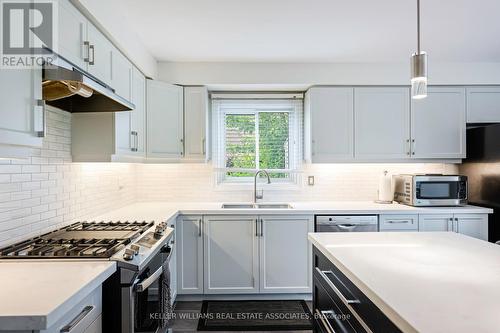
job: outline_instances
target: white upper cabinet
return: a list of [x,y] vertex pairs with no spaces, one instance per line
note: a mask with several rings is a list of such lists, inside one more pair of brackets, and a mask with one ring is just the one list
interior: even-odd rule
[[353,159],[354,155],[353,112],[353,88],[333,87],[313,87],[306,92],[305,107],[305,153],[306,159],[315,163],[325,163]]
[[42,70],[9,69],[1,71],[0,80],[0,85],[2,88],[0,91],[1,110],[0,133],[0,144],[38,147],[42,147],[42,138],[45,134],[45,110],[41,104],[42,94]]
[[112,60],[114,47],[111,43],[96,27],[89,23],[88,26],[89,57],[88,68],[88,72],[106,84],[112,86]]
[[184,87],[184,101],[185,143],[185,158],[195,160],[204,161],[207,157],[207,148],[208,144],[207,139],[208,128],[207,127],[209,122],[208,115],[208,91],[206,87]]
[[410,93],[408,88],[396,87],[372,87],[368,88],[355,88],[354,93],[355,97],[354,108],[355,119],[355,155],[356,159],[374,159],[378,160],[403,159],[410,156]]
[[467,123],[493,123],[500,122],[500,87],[472,87],[466,89],[467,93]]
[[465,158],[466,154],[466,129],[465,88],[449,87],[429,87],[427,98],[418,100],[412,100],[411,119],[412,156],[416,158],[429,159],[458,159]]
[[111,82],[111,86],[115,91],[118,95],[130,101],[131,99],[131,92],[132,70],[133,66],[123,54],[117,49],[113,47],[112,56],[112,70],[111,74],[112,78]]
[[87,40],[87,30],[88,20],[68,1],[64,0],[62,1],[58,1],[59,5],[58,11],[59,29],[58,53],[65,58],[74,64],[85,70],[87,69],[87,64],[88,50],[85,44]]
[[147,80],[147,152],[148,158],[174,158],[178,159],[182,157],[184,153],[183,136],[183,87],[157,81]]

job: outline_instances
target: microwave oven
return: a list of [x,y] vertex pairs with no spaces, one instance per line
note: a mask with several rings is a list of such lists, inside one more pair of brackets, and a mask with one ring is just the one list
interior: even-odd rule
[[422,207],[429,206],[460,206],[467,205],[468,195],[468,182],[466,176],[454,175],[393,175],[394,196],[394,200],[399,203],[414,206],[418,206]]

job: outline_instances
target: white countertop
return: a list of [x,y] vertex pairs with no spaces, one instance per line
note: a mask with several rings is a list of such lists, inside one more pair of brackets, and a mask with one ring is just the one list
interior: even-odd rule
[[48,328],[70,309],[101,284],[116,271],[116,262],[106,261],[89,261],[31,260],[11,262],[3,260],[0,264],[0,330],[38,330]]
[[405,332],[440,333],[444,332],[465,333],[500,333],[500,246],[455,233],[442,232],[438,233],[309,233],[309,239],[324,254],[368,297],[398,326]]
[[494,212],[490,209],[476,206],[452,207],[413,207],[405,205],[395,204],[378,204],[368,201],[345,202],[339,201],[337,202],[290,202],[292,209],[221,209],[222,202],[192,202],[188,203],[184,202],[145,202],[133,204],[96,217],[95,220],[150,220],[161,221],[174,219],[179,215],[192,215],[215,214],[219,215],[228,214],[319,214],[323,215],[330,214],[417,214],[421,213],[430,214],[451,214],[455,213],[466,214],[482,213],[486,214]]

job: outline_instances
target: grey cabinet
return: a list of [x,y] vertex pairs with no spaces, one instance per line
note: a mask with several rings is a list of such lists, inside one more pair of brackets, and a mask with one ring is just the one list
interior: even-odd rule
[[88,49],[86,43],[88,40],[87,33],[88,19],[82,14],[67,0],[58,1],[58,18],[59,22],[58,37],[58,53],[68,60],[82,69],[87,70],[88,60]]
[[410,139],[410,93],[408,88],[400,87],[370,87],[368,88],[355,88],[354,92],[355,96],[354,108],[355,138],[355,155],[356,159],[367,160],[373,159],[377,160],[404,159],[410,157],[410,149],[409,145]]
[[467,98],[467,123],[496,123],[500,122],[500,87],[472,87],[466,88]]
[[418,100],[412,100],[411,117],[412,157],[424,159],[460,159],[466,157],[466,131],[465,88],[455,87],[429,87],[427,98]]
[[488,239],[488,214],[419,214],[419,231],[446,231],[455,232],[487,241]]
[[312,247],[307,238],[308,233],[314,231],[313,220],[313,216],[302,215],[279,216],[274,215],[272,216],[260,216],[259,246],[260,252],[260,293],[310,293],[312,289],[312,274],[311,269]]
[[354,123],[353,88],[335,87],[313,87],[308,90],[305,98],[304,123],[305,127],[304,140],[305,145],[304,150],[306,159],[314,163],[324,163],[347,160],[352,160],[354,157]]
[[425,215],[419,214],[419,231],[453,231],[453,214],[433,214]]
[[202,216],[182,216],[177,219],[176,226],[176,250],[177,272],[177,290],[178,294],[203,294],[204,289],[203,282],[203,232],[202,227],[203,221]]
[[417,214],[413,215],[379,215],[379,231],[399,232],[400,231],[418,231],[418,215]]
[[247,294],[259,292],[259,259],[258,236],[257,226],[258,220],[256,216],[209,216],[204,218],[203,232],[205,237],[204,252],[204,290],[205,294]]
[[208,149],[209,145],[208,138],[209,111],[208,100],[208,92],[207,87],[197,86],[195,87],[184,87],[184,136],[185,158],[194,161],[198,161],[202,162],[208,159]]
[[89,45],[88,50],[89,55],[88,68],[88,72],[96,77],[108,85],[112,86],[112,60],[114,48],[112,44],[96,27],[89,23],[88,26],[88,41]]

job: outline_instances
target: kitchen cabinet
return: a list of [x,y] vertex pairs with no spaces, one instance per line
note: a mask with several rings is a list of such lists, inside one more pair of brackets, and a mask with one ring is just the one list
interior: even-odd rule
[[89,54],[88,68],[88,72],[106,84],[110,86],[113,84],[112,77],[113,52],[114,48],[111,42],[93,25],[89,23],[87,27],[88,40],[89,44],[88,50]]
[[355,159],[368,160],[373,159],[378,160],[403,159],[410,156],[410,93],[408,88],[402,87],[371,87],[367,88],[354,88],[354,110],[355,136],[354,140],[355,144]]
[[147,158],[179,159],[184,155],[183,128],[183,87],[158,81],[147,80]]
[[304,103],[305,104],[304,117],[305,130],[304,137],[305,146],[304,148],[306,160],[315,163],[324,163],[347,160],[352,160],[354,157],[353,92],[353,88],[337,87],[313,87],[307,91]]
[[412,215],[379,215],[379,231],[384,232],[386,231],[391,232],[407,231],[411,231],[418,232],[418,214]]
[[467,98],[467,123],[496,123],[500,122],[500,87],[472,87],[466,88]]
[[203,236],[202,227],[203,221],[202,216],[179,216],[176,222],[175,234],[176,244],[177,278],[177,294],[203,294],[204,290],[203,281]]
[[488,214],[436,214],[438,215],[430,214],[419,214],[419,231],[450,231],[455,232],[488,241]]
[[42,103],[42,73],[41,69],[26,70],[24,69],[10,69],[2,70],[0,77],[0,86],[4,88],[0,91],[0,95],[2,119],[0,126],[0,145],[10,145],[36,147],[42,147],[42,137],[45,136],[45,110]]
[[247,294],[259,292],[259,263],[258,220],[256,216],[205,216],[203,223],[203,233],[205,238],[204,247],[204,290],[205,294]]
[[65,58],[82,69],[87,70],[88,49],[85,44],[87,40],[87,29],[88,21],[69,1],[63,0],[65,1],[58,1],[58,18],[59,22],[58,37],[58,53]]
[[308,233],[314,230],[313,216],[290,215],[292,216],[268,215],[270,216],[260,216],[259,248],[260,252],[260,293],[310,293],[312,289],[312,275],[311,268],[312,248],[307,238]]
[[207,153],[209,145],[207,138],[209,120],[208,103],[208,91],[206,87],[184,87],[184,129],[185,138],[184,142],[185,150],[185,158],[194,161],[205,161],[209,156]]
[[119,96],[123,97],[127,100],[131,100],[132,80],[132,74],[133,66],[125,56],[117,49],[113,47],[112,52],[112,60],[111,77],[111,86]]
[[466,157],[466,135],[465,88],[455,87],[429,87],[427,99],[412,100],[411,109],[411,130],[412,146],[411,153],[413,158],[432,159],[436,158],[443,159],[460,159]]

